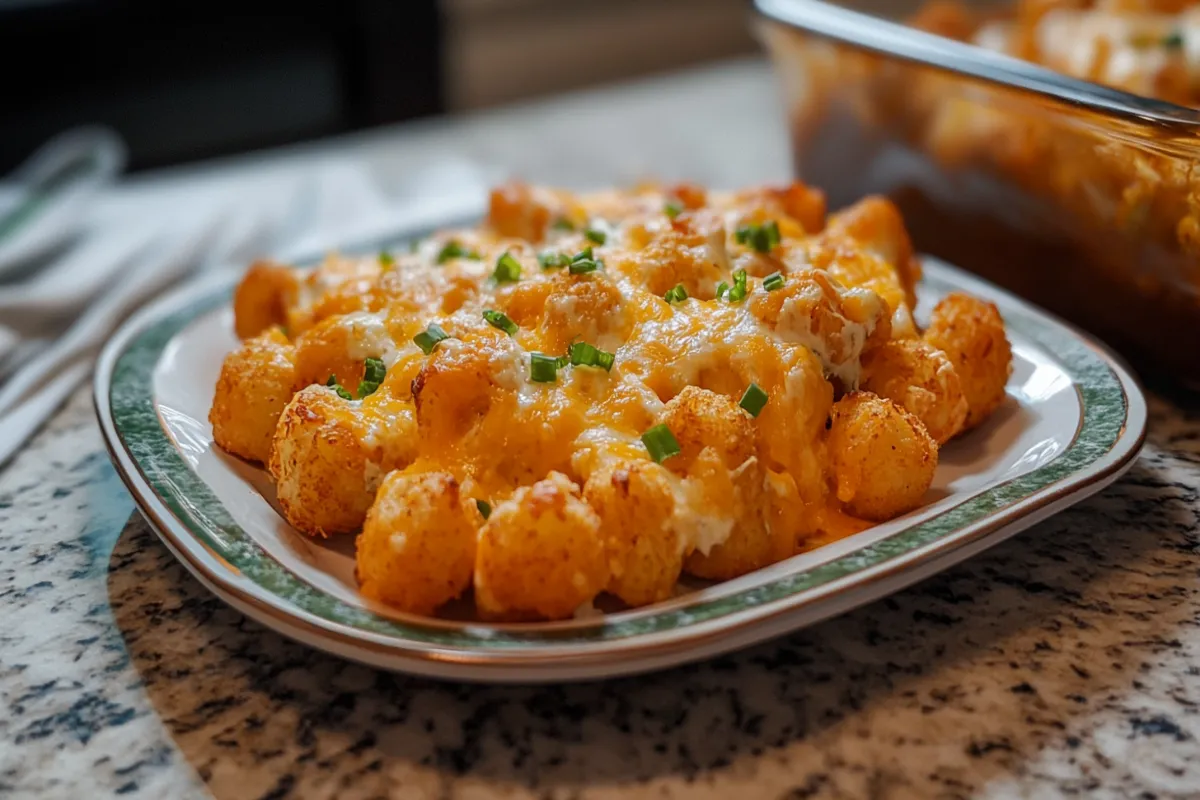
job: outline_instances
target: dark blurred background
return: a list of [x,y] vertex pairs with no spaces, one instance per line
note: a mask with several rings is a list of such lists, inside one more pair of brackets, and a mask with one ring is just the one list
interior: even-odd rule
[[145,0],[0,0],[0,172],[9,170],[54,133],[82,123],[103,123],[116,129],[129,145],[131,169],[142,169],[305,140],[436,114],[457,112],[659,71],[752,51],[745,0],[290,0],[209,0],[203,3],[149,2]]

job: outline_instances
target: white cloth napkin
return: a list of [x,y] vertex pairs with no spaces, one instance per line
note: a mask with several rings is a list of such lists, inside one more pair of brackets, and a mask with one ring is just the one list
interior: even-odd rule
[[116,186],[101,194],[85,212],[77,242],[61,256],[19,282],[0,283],[0,336],[52,337],[116,281],[121,281],[142,261],[181,238],[194,238],[199,229],[216,230],[190,273],[221,267],[244,265],[258,257],[292,258],[315,255],[339,246],[365,242],[425,221],[431,226],[462,220],[483,212],[488,181],[484,171],[466,162],[452,159],[427,165],[387,192],[377,184],[362,163],[348,158],[326,158],[309,162],[245,170],[232,169],[142,181]]

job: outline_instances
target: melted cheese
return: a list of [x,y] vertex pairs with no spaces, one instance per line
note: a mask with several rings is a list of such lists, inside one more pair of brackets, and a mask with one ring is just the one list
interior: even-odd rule
[[[817,447],[832,396],[827,375],[856,386],[861,354],[879,324],[890,316],[912,317],[906,306],[888,305],[869,286],[886,286],[892,298],[902,295],[895,270],[878,254],[903,250],[889,241],[859,242],[844,233],[805,234],[768,194],[708,195],[708,207],[667,219],[665,194],[653,190],[577,197],[533,191],[528,202],[548,204],[549,212],[509,204],[481,229],[441,233],[386,269],[335,258],[304,277],[296,303],[313,310],[313,326],[298,342],[298,358],[314,376],[336,373],[346,387],[358,385],[352,367],[369,357],[383,359],[389,375],[375,396],[351,403],[349,412],[363,416],[362,443],[375,453],[363,477],[371,490],[383,479],[377,463],[408,463],[447,471],[495,504],[555,469],[581,483],[607,459],[648,459],[640,434],[660,420],[665,403],[688,386],[699,386],[738,400],[750,382],[759,385],[771,399],[755,426],[772,425],[757,444],[763,465],[789,471],[806,502],[824,496],[823,449]],[[720,508],[686,472],[670,472],[674,527],[683,551],[707,553],[725,541],[737,524],[734,508]],[[612,372],[585,366],[562,366],[553,383],[532,380],[531,353],[562,356],[570,342],[582,339],[616,355]],[[779,219],[784,241],[770,253],[756,253],[732,233],[745,220]],[[589,247],[603,267],[581,276],[539,266],[538,253],[573,255]],[[815,242],[836,255],[829,274],[846,258],[855,263],[814,282],[809,249]],[[716,299],[714,275],[732,285],[734,269],[749,271],[747,297]],[[428,354],[419,351],[412,339],[434,323],[451,335]],[[505,252],[522,264],[519,281],[498,283],[491,274]],[[484,309],[502,310],[520,328],[513,337],[484,321]],[[451,240],[480,255],[436,264],[438,252]],[[696,288],[692,298],[668,305],[661,293],[679,282]],[[785,289],[768,294],[760,278],[776,270],[785,274]],[[536,242],[512,235],[539,219],[546,224]],[[604,246],[587,241],[582,229],[585,222],[607,234]],[[574,231],[551,226],[556,214],[572,221]],[[320,310],[329,306],[342,314],[322,323]],[[405,461],[394,454],[414,450]]]

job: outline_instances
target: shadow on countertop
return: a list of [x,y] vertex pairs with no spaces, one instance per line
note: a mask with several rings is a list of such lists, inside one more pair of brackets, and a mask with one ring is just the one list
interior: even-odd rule
[[777,641],[695,665],[629,679],[561,686],[523,687],[441,683],[356,666],[288,641],[227,607],[197,584],[136,515],[125,528],[111,556],[108,584],[112,610],[150,701],[180,752],[216,797],[385,796],[403,786],[414,795],[454,796],[471,787],[501,787],[518,796],[570,796],[649,783],[655,796],[720,796],[750,784],[764,797],[861,796],[893,790],[908,796],[959,795],[1020,771],[1046,749],[1086,755],[1086,729],[1098,714],[1120,715],[1131,736],[1192,737],[1168,716],[1145,723],[1120,703],[1142,675],[1179,654],[1198,614],[1196,554],[1200,544],[1196,480],[1177,481],[1183,468],[1195,479],[1198,467],[1166,451],[1178,432],[1153,420],[1147,451],[1124,478],[1105,492],[972,560],[903,592]]

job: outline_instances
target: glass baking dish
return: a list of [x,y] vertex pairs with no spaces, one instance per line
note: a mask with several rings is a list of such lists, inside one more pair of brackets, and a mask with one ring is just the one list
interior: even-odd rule
[[978,273],[1078,323],[1127,355],[1138,367],[1200,386],[1200,176],[1192,170],[1200,156],[1200,115],[1195,110],[1085,82],[992,51],[923,32],[866,13],[813,0],[756,0],[763,38],[775,64],[788,103],[797,175],[826,191],[833,208],[873,193],[888,194],[900,207],[918,248]]

